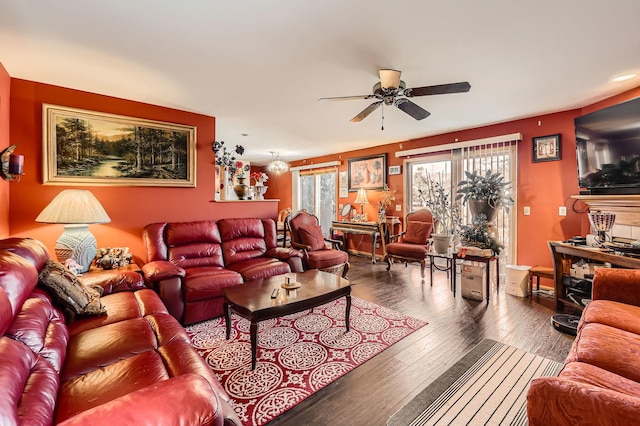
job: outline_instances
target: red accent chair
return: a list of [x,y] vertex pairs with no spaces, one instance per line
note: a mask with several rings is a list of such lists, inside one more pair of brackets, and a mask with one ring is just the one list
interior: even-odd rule
[[[342,270],[342,277],[345,278],[349,269],[348,253],[342,250],[342,242],[324,237],[318,218],[316,216],[305,211],[299,211],[287,217],[287,226],[290,231],[291,237],[291,247],[303,251],[303,265],[305,270],[312,269],[316,269],[328,272],[335,273]],[[326,242],[331,243],[331,247],[327,247]]]
[[418,262],[421,266],[421,275],[424,279],[424,273],[429,247],[428,241],[431,235],[433,227],[433,216],[431,211],[426,208],[407,214],[405,224],[405,231],[390,237],[390,243],[386,245],[386,253],[385,260],[387,263],[387,271],[391,269],[392,263],[399,261],[404,262],[406,266],[410,262]]

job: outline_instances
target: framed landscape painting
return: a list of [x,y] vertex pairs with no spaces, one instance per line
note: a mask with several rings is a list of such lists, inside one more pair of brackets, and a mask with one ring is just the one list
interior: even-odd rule
[[94,185],[141,186],[196,187],[196,127],[188,126],[44,104],[43,109],[43,145],[44,150],[43,179],[45,185]]
[[348,159],[348,188],[349,192],[356,191],[361,188],[370,189],[374,190],[378,189],[382,190],[387,180],[386,153],[378,155]]

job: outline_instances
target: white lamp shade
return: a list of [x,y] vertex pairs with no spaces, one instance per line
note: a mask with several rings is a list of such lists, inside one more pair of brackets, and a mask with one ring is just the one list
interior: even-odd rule
[[358,191],[356,198],[354,202],[354,203],[359,204],[368,204],[369,202],[367,197],[366,192],[364,188],[360,188]]
[[111,220],[97,198],[89,190],[79,190],[67,189],[59,193],[42,211],[36,219],[37,222],[61,224],[65,224],[65,230],[56,243],[55,250],[58,260],[63,263],[68,259],[73,258],[83,268],[78,272],[84,272],[88,271],[95,256],[97,248],[97,243],[95,238],[88,229],[88,224],[109,223]]
[[95,196],[89,190],[81,190],[67,189],[59,193],[42,211],[36,219],[36,222],[47,223],[76,224],[86,224],[109,223],[111,220],[102,206]]
[[384,69],[379,70],[381,88],[386,89],[398,89],[400,84],[401,72],[396,70]]

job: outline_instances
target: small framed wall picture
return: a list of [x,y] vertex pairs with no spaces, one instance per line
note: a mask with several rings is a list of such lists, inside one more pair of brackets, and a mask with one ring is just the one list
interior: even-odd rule
[[399,165],[395,165],[397,166],[390,166],[388,169],[388,174],[391,175],[397,175],[401,174],[401,166]]
[[533,162],[539,162],[561,160],[561,135],[559,134],[545,136],[533,138]]

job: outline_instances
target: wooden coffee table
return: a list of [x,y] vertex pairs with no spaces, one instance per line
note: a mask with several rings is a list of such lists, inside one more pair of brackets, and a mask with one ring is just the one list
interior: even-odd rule
[[[226,326],[226,339],[230,339],[231,327],[231,310],[250,321],[250,334],[252,357],[252,370],[256,367],[258,322],[295,313],[324,304],[342,297],[346,297],[346,313],[345,318],[346,328],[349,332],[349,319],[351,304],[351,283],[347,280],[331,273],[315,270],[310,270],[297,274],[296,281],[302,285],[295,291],[280,288],[280,284],[284,283],[285,276],[281,275],[266,279],[247,282],[246,284],[223,288],[224,298],[224,311]],[[272,300],[271,295],[275,285],[279,288],[279,296]]]

